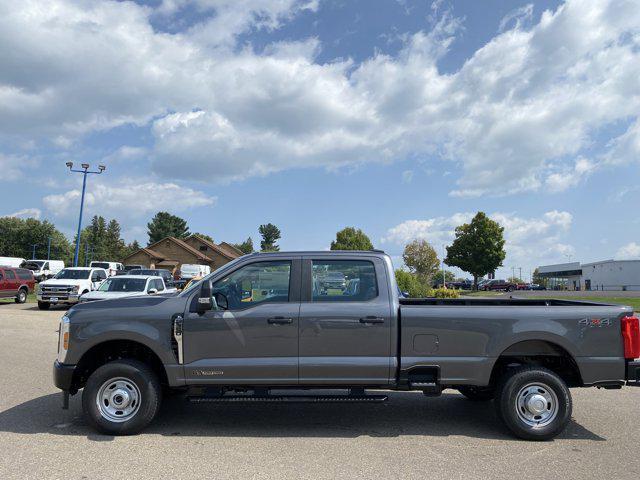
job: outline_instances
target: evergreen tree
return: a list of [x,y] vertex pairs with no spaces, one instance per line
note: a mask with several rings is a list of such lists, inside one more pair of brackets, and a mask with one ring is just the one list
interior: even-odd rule
[[148,229],[149,240],[148,245],[150,245],[166,237],[173,237],[181,239],[188,237],[190,234],[187,223],[184,219],[166,212],[158,212],[147,225]]

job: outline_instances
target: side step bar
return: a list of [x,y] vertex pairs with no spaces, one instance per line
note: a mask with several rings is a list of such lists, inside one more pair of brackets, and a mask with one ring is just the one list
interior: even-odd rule
[[389,398],[384,395],[366,395],[362,396],[348,395],[328,395],[324,396],[304,395],[262,395],[258,396],[250,395],[223,395],[221,396],[195,396],[187,397],[188,401],[195,403],[336,403],[341,402],[360,403],[364,402],[369,403],[379,403],[384,402]]

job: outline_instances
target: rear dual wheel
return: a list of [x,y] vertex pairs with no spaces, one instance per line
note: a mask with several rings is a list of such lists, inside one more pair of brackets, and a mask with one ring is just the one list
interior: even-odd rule
[[498,416],[513,433],[520,438],[528,440],[549,440],[561,433],[566,427],[571,417],[572,411],[572,400],[570,392],[564,381],[552,371],[539,367],[520,367],[509,372],[502,380],[498,386],[495,399],[495,407]]

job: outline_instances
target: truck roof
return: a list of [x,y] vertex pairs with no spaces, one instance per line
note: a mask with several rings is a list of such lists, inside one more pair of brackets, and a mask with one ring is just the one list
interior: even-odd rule
[[304,255],[338,255],[361,256],[382,255],[386,255],[385,251],[377,249],[371,250],[332,250],[298,251],[289,251],[267,252],[254,252],[248,256],[275,256],[273,257],[281,256]]

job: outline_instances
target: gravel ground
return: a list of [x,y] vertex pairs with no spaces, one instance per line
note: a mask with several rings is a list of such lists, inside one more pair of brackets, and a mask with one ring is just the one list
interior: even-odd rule
[[51,366],[55,356],[57,323],[64,310],[41,312],[32,305],[0,304],[0,361],[4,368],[0,385],[0,479],[133,479],[138,478],[279,479],[365,479],[378,478],[499,479],[532,477],[543,479],[637,478],[640,473],[638,411],[640,389],[626,388],[620,391],[574,389],[574,419],[565,433],[558,439],[540,444],[513,439],[497,421],[491,403],[474,403],[449,390],[439,398],[426,398],[417,393],[391,393],[389,402],[379,405],[327,404],[190,405],[177,396],[166,401],[156,422],[141,435],[129,437],[100,436],[89,429],[82,420],[79,395],[72,397],[69,411],[60,410],[61,394],[52,385]]

